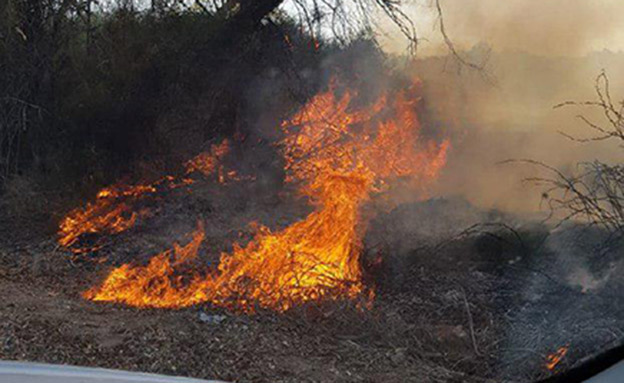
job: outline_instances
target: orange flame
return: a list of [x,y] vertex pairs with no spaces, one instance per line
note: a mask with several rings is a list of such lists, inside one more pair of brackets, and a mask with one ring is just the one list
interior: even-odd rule
[[228,154],[230,149],[230,142],[225,138],[220,144],[213,144],[208,152],[203,152],[187,162],[185,166],[187,174],[197,171],[208,177],[215,173],[216,169],[220,174],[222,172],[220,163],[224,156]]
[[310,198],[316,209],[305,219],[275,233],[261,226],[254,240],[245,247],[236,245],[232,254],[222,254],[218,268],[214,273],[202,276],[195,271],[184,285],[171,267],[168,253],[157,255],[148,266],[122,266],[112,271],[101,286],[93,288],[85,293],[86,298],[99,301],[114,301],[142,307],[182,307],[206,301],[219,306],[251,312],[257,307],[284,311],[308,301],[354,299],[365,294],[359,259],[361,240],[366,224],[360,213],[361,206],[380,188],[377,184],[387,178],[410,177],[422,185],[435,178],[445,163],[448,140],[439,145],[432,142],[421,143],[420,126],[414,108],[417,101],[412,88],[399,92],[390,105],[385,95],[368,108],[354,108],[355,92],[346,91],[341,98],[336,98],[333,84],[329,90],[314,97],[290,120],[281,124],[286,137],[280,143],[286,161],[287,181],[298,183],[300,193]]
[[[85,207],[73,209],[60,221],[58,243],[63,246],[78,254],[96,250],[101,247],[97,244],[92,246],[79,246],[79,240],[87,234],[110,235],[120,233],[134,226],[138,218],[142,218],[150,214],[148,208],[133,212],[133,207],[137,202],[161,189],[173,189],[194,183],[192,179],[188,178],[177,179],[172,176],[166,176],[151,184],[127,185],[120,183],[103,189],[98,192],[95,201],[88,203]],[[201,153],[185,164],[186,176],[194,172],[199,172],[207,177],[218,170],[220,182],[224,171],[220,163],[221,159],[229,152],[229,141],[225,140],[221,143],[212,145],[210,151]]]
[[171,302],[178,302],[182,307],[205,301],[205,297],[201,292],[207,287],[204,280],[195,277],[186,283],[182,275],[176,275],[176,267],[194,259],[204,238],[203,228],[201,224],[194,234],[190,243],[184,246],[174,245],[173,251],[166,251],[153,257],[146,266],[133,266],[125,264],[113,270],[108,276],[103,285],[99,288],[90,289],[83,294],[85,298],[97,301],[121,301],[133,306],[171,307]]
[[[138,185],[134,186],[114,185],[98,192],[96,199],[93,203],[89,203],[83,208],[74,209],[61,221],[59,229],[59,244],[68,248],[74,246],[83,235],[96,233],[113,234],[124,231],[133,226],[138,218],[149,214],[147,210],[136,212],[132,211],[130,201],[139,199],[143,195],[155,192],[155,188],[150,185]],[[95,250],[98,246],[90,247],[76,247],[71,249],[76,253],[80,253]]]
[[545,365],[548,370],[553,371],[555,368],[565,356],[566,355],[568,351],[568,347],[567,346],[563,346],[563,347],[558,348],[556,352],[548,355],[546,358],[546,363]]

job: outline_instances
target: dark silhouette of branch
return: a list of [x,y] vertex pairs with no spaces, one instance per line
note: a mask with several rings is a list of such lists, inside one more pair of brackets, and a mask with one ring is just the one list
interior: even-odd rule
[[[537,166],[545,170],[551,176],[526,178],[525,181],[546,187],[542,195],[550,211],[549,219],[556,216],[559,221],[558,225],[571,220],[583,220],[590,225],[602,227],[611,233],[611,238],[616,242],[624,236],[624,163],[609,164],[597,160],[577,163],[577,170],[570,175],[554,167],[535,160],[525,159],[505,162],[522,162]],[[615,104],[609,90],[609,79],[603,70],[596,78],[595,89],[597,100],[579,102],[569,101],[553,106],[557,108],[572,106],[599,108],[605,118],[602,124],[594,122],[582,115],[577,116],[591,131],[598,132],[595,136],[587,138],[575,137],[563,132],[559,132],[567,138],[579,142],[587,142],[613,140],[624,146],[624,103]]]
[[494,80],[489,76],[485,70],[488,60],[488,56],[485,57],[482,62],[478,63],[472,61],[466,58],[463,54],[458,51],[448,33],[446,27],[442,5],[440,0],[435,0],[435,6],[437,13],[439,26],[439,30],[452,57],[460,64],[460,68],[465,67],[480,72],[489,82]]

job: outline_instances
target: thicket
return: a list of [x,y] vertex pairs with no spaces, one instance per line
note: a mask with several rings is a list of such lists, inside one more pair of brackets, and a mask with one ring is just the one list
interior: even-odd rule
[[[3,193],[3,207],[33,207],[50,197],[81,191],[92,193],[93,189],[116,180],[122,175],[133,174],[141,178],[179,164],[218,137],[249,133],[249,122],[270,108],[276,122],[296,104],[314,92],[323,73],[321,66],[328,56],[344,49],[325,41],[321,44],[286,15],[277,11],[250,29],[241,24],[228,25],[222,16],[197,5],[152,6],[141,9],[125,4],[105,6],[92,1],[34,0],[6,0],[0,6],[0,187]],[[377,48],[370,41],[355,42],[373,51]]]

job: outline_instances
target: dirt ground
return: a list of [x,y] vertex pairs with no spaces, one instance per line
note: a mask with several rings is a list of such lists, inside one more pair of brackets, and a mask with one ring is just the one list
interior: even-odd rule
[[[56,246],[54,234],[28,235],[37,231],[12,230],[12,222],[3,223],[0,244],[0,359],[73,364],[239,382],[527,382],[553,374],[544,367],[547,354],[566,344],[571,350],[554,371],[561,371],[610,342],[624,338],[624,305],[617,292],[624,284],[616,269],[606,283],[597,278],[602,272],[587,270],[595,278],[581,287],[565,279],[578,273],[570,251],[560,256],[548,252],[548,247],[563,248],[577,233],[556,236],[530,225],[511,231],[504,226],[482,227],[448,239],[452,228],[470,227],[471,222],[484,221],[487,217],[441,200],[404,207],[374,221],[365,240],[364,264],[379,255],[385,259],[381,266],[367,269],[369,283],[375,284],[376,296],[372,310],[359,310],[351,302],[307,306],[282,314],[263,312],[251,316],[232,313],[205,304],[181,310],[138,309],[86,301],[79,294],[100,281],[110,267],[109,258],[127,256],[112,250],[107,258],[77,258]],[[149,233],[130,233],[136,247],[158,235]],[[432,239],[440,234],[448,237],[444,242]],[[396,233],[389,241],[387,230]],[[414,222],[423,222],[421,231]]]
[[[93,366],[242,382],[482,382],[492,375],[491,367],[493,351],[486,346],[497,329],[481,327],[488,321],[478,306],[487,302],[472,303],[474,320],[480,326],[477,331],[478,343],[473,344],[464,306],[465,300],[456,283],[444,282],[426,273],[418,280],[423,293],[416,297],[410,293],[384,294],[370,311],[360,311],[347,303],[321,307],[308,307],[283,315],[266,312],[251,316],[237,315],[206,307],[197,307],[181,310],[141,310],[114,305],[93,303],[82,299],[79,294],[100,276],[93,264],[72,262],[54,249],[53,243],[49,242],[38,247],[3,253],[0,265],[0,359],[6,359]],[[225,315],[216,319],[219,323],[206,323],[206,315]],[[468,292],[469,299],[484,299],[476,292]]]

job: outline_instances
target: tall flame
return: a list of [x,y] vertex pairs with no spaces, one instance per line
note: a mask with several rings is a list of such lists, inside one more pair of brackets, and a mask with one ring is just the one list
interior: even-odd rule
[[[276,233],[261,226],[254,240],[244,247],[236,245],[232,253],[221,255],[218,269],[208,274],[193,273],[185,279],[180,277],[171,262],[171,252],[165,252],[153,258],[147,266],[124,265],[112,271],[102,285],[88,290],[83,296],[94,301],[113,301],[141,307],[183,307],[202,302],[210,302],[215,305],[252,312],[258,307],[284,311],[308,301],[353,299],[366,293],[359,261],[361,242],[366,223],[360,212],[362,205],[376,192],[383,190],[384,180],[399,177],[408,177],[423,185],[435,178],[444,164],[449,143],[421,142],[420,127],[415,110],[416,98],[413,86],[396,93],[391,104],[388,95],[381,96],[372,106],[357,108],[355,104],[356,92],[347,90],[338,98],[333,83],[328,90],[314,97],[290,120],[281,124],[285,138],[279,143],[286,161],[287,181],[296,183],[301,194],[307,196],[316,210],[302,220]],[[173,250],[178,264],[195,257],[203,233],[200,226],[190,245]]]

